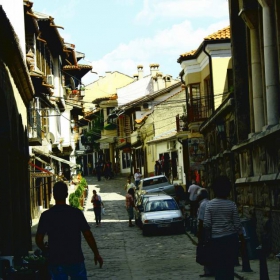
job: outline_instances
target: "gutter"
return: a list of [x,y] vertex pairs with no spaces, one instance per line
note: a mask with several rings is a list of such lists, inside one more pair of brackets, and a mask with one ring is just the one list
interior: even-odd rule
[[210,54],[206,51],[206,47],[207,45],[205,41],[203,43],[203,52],[207,55],[209,59],[209,63],[210,77],[210,81],[211,85],[210,86],[212,97],[211,103],[212,103],[211,105],[214,110],[214,94],[213,79],[213,75],[212,62],[212,58]]

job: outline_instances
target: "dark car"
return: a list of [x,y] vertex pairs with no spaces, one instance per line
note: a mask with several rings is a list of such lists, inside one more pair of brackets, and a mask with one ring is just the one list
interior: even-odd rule
[[167,194],[173,196],[175,196],[175,189],[174,185],[169,182],[168,178],[164,175],[156,175],[158,176],[154,176],[141,179],[139,186],[139,190],[145,191],[148,192],[157,192],[162,191]]

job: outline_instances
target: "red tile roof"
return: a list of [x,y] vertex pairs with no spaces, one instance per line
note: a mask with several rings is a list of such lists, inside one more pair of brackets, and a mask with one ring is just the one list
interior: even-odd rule
[[[209,35],[204,38],[204,41],[213,41],[229,39],[231,38],[230,31],[230,26],[229,26]],[[178,60],[183,59],[181,58],[185,58],[192,57],[197,51],[197,50],[194,50],[181,54]]]

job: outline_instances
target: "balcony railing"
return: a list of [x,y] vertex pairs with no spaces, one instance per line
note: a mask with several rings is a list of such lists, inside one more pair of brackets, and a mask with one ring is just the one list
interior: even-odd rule
[[41,117],[37,110],[31,112],[31,114],[30,121],[28,125],[29,137],[29,145],[32,146],[38,146],[42,145],[42,138],[41,121]]
[[213,111],[210,100],[206,100],[204,96],[203,98],[192,100],[192,104],[190,106],[188,103],[187,112],[187,117],[188,123],[202,121],[206,120],[211,115]]

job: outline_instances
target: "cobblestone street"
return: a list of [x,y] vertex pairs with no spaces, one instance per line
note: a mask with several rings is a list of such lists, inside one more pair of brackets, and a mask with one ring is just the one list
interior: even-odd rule
[[[96,239],[100,253],[104,260],[104,264],[102,269],[94,265],[94,257],[85,240],[82,237],[82,244],[88,275],[88,279],[101,279],[154,280],[170,279],[175,280],[194,279],[203,279],[198,276],[203,273],[203,267],[199,265],[195,262],[195,255],[196,247],[194,243],[197,239],[190,234],[161,234],[145,237],[142,236],[142,231],[137,227],[128,227],[127,213],[125,207],[125,197],[124,185],[126,181],[126,177],[117,177],[112,180],[105,181],[102,177],[102,181],[98,182],[96,177],[86,177],[89,187],[89,192],[84,212],[86,218]],[[106,215],[102,216],[102,226],[96,228],[94,214],[90,200],[94,189],[100,194],[104,203],[106,211]],[[241,265],[235,268],[236,274],[236,279],[259,280],[259,273],[258,260],[255,260],[251,262],[252,273],[243,273]],[[270,280],[278,279],[278,262],[275,260],[269,260],[268,265]],[[33,236],[36,231],[36,221],[32,228]],[[33,249],[37,248],[33,239]],[[74,191],[70,186],[69,192]]]
[[[93,264],[93,255],[85,242],[83,244],[83,248],[85,255],[89,279],[184,279],[199,279],[199,275],[202,271],[201,267],[195,263],[195,247],[190,240],[185,234],[175,235],[157,235],[146,237],[142,237],[142,231],[137,227],[132,228],[128,227],[127,213],[125,209],[125,202],[124,198],[125,192],[123,188],[125,181],[125,177],[118,177],[112,180],[96,182],[96,178],[86,177],[89,184],[89,195],[85,211],[85,215],[92,228],[95,237],[101,254],[104,260],[104,266],[101,270]],[[94,226],[94,215],[90,201],[91,195],[93,189],[97,189],[103,200],[107,214],[103,218],[102,225],[99,229]]]

